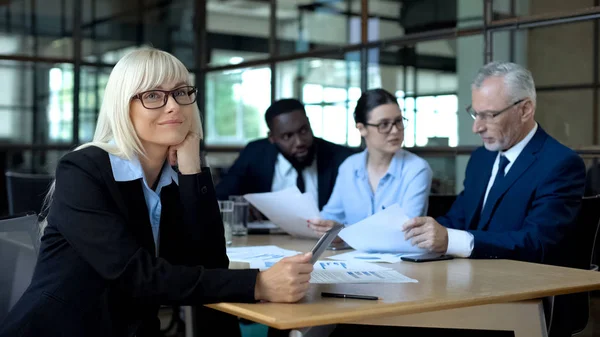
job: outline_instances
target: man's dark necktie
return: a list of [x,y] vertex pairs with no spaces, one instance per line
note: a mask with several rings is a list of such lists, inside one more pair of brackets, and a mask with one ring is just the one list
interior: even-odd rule
[[304,171],[300,168],[296,168],[297,173],[297,177],[296,184],[301,193],[304,193],[305,191],[305,183],[303,177],[302,171]]
[[510,162],[504,155],[500,155],[499,161],[498,170],[495,177],[494,182],[487,196],[483,209],[482,214],[486,213],[486,207],[493,207],[490,202],[490,197],[496,193],[496,190],[499,188],[505,177],[505,168]]

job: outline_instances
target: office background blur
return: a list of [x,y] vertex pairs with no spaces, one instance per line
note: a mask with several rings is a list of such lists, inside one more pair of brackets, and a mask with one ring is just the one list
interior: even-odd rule
[[[434,171],[433,194],[454,194],[462,189],[464,170],[470,152],[482,142],[471,130],[473,120],[464,110],[470,102],[470,82],[480,66],[490,60],[510,60],[524,65],[532,70],[538,91],[537,120],[552,136],[580,152],[590,167],[598,153],[599,136],[599,0],[303,0],[0,0],[0,169],[14,171],[52,174],[61,154],[92,138],[105,84],[113,66],[125,52],[145,45],[172,52],[189,68],[199,92],[198,101],[204,120],[206,160],[215,172],[215,180],[230,165],[246,142],[267,135],[264,112],[273,100],[294,96],[304,102],[315,136],[357,148],[362,143],[351,114],[362,90],[381,87],[396,94],[410,125],[405,131],[405,146],[429,161]],[[8,212],[6,193],[0,194],[0,214]],[[0,187],[3,192],[7,181],[1,176]]]

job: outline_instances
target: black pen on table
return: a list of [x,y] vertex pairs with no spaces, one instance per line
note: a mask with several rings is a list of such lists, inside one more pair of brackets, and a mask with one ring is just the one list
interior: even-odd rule
[[375,296],[358,295],[348,294],[331,293],[327,292],[322,292],[321,295],[322,297],[341,298],[352,299],[373,300],[379,300],[379,298]]

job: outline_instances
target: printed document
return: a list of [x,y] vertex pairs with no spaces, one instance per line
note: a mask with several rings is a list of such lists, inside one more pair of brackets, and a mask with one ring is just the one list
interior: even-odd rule
[[410,241],[406,241],[402,229],[402,225],[409,219],[398,204],[394,205],[352,225],[348,226],[341,231],[338,236],[342,238],[349,245],[356,250],[369,252],[390,253],[404,253],[409,254],[424,253],[427,251],[411,245]]
[[311,278],[310,283],[317,284],[357,283],[418,283],[418,281],[410,278],[394,270],[372,271],[368,270],[362,271],[338,271],[314,270],[311,274]]
[[318,238],[321,237],[308,227],[307,220],[319,217],[320,213],[317,205],[313,197],[307,193],[300,193],[297,187],[290,188],[275,192],[246,194],[244,198],[255,207],[269,219],[273,223],[284,231],[293,236],[304,238]]
[[347,262],[356,261],[366,262],[383,263],[396,263],[401,261],[401,256],[408,255],[413,255],[415,254],[395,253],[378,253],[359,251],[352,251],[350,252],[344,253],[328,257],[330,259],[341,261],[349,261]]
[[227,247],[227,256],[231,262],[244,262],[249,263],[250,268],[266,269],[283,258],[300,254],[300,252],[281,248],[273,245],[267,246],[237,247]]
[[324,261],[318,260],[314,265],[314,270],[318,270],[320,271],[324,270],[331,271],[364,271],[362,270],[376,271],[391,270],[391,268],[381,266],[373,263],[358,261]]

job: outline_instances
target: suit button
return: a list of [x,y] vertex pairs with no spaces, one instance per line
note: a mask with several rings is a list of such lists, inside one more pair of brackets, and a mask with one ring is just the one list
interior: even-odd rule
[[208,191],[207,187],[205,186],[204,185],[201,189],[202,194],[206,194]]

